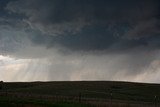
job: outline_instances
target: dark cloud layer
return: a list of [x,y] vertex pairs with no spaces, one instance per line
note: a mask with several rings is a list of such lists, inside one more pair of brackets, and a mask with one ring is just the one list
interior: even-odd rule
[[[86,51],[91,50],[106,50],[112,48],[117,49],[128,49],[136,47],[143,46],[151,48],[159,44],[155,44],[153,46],[149,39],[158,39],[160,26],[159,15],[159,10],[160,4],[158,0],[133,0],[129,1],[125,0],[120,1],[116,0],[111,1],[107,0],[96,1],[94,0],[71,0],[67,1],[63,0],[49,0],[45,1],[41,0],[37,0],[31,1],[26,0],[22,1],[13,1],[9,2],[6,8],[12,14],[19,14],[24,15],[24,21],[29,24],[32,29],[37,30],[48,36],[55,36],[53,37],[49,38],[53,40],[47,42],[45,45],[50,48],[56,44],[70,49]],[[40,43],[41,39],[37,38],[34,42]]]

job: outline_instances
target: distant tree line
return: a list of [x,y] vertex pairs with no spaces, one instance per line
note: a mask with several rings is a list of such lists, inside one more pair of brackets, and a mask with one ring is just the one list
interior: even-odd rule
[[0,81],[0,90],[4,89],[3,88],[3,81]]

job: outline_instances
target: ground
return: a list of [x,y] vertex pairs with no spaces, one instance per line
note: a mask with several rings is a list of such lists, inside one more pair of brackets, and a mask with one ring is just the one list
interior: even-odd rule
[[139,83],[108,81],[71,81],[73,82],[66,81],[63,81],[59,82],[4,82],[2,88],[0,92],[1,93],[0,98],[0,105],[3,105],[3,107],[8,107],[7,104],[9,104],[13,107],[18,105],[19,106],[30,107],[34,106],[35,107],[47,106],[47,107],[51,106],[56,107],[82,107],[97,106],[97,104],[104,106],[105,105],[112,105],[116,104],[120,105],[120,104],[124,105],[139,104],[143,104],[152,105],[154,106],[159,104],[160,100],[159,101],[160,95],[160,85],[158,84],[149,84]]

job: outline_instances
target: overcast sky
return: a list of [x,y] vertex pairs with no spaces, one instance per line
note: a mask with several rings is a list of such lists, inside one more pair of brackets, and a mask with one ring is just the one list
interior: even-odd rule
[[79,80],[110,80],[123,81],[146,82],[151,82],[160,83],[160,8],[160,0],[0,0],[0,80],[7,81],[57,81],[72,80],[70,81]]

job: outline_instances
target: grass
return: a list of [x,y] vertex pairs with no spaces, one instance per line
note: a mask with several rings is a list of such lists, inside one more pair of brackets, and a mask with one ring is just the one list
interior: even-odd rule
[[[83,98],[91,98],[102,99],[127,101],[136,102],[148,102],[155,103],[153,102],[159,103],[160,101],[160,85],[158,84],[151,84],[137,83],[123,82],[103,81],[74,81],[72,82],[63,81],[59,82],[19,82],[5,83],[3,84],[3,88],[0,92],[20,93],[22,93],[25,95],[31,95],[29,94],[39,95],[44,96],[42,95],[57,96],[66,96],[77,97],[81,96]],[[81,104],[79,103],[67,103],[61,102],[57,104],[54,103],[54,107],[59,107],[57,106],[64,107],[62,106],[67,107],[67,106],[72,107],[72,106],[79,107],[77,106]],[[4,106],[5,105],[5,101],[4,101],[0,99],[0,105],[2,102]],[[36,101],[38,102],[42,102],[44,103],[43,101]],[[41,103],[37,105],[44,105]],[[45,102],[45,106],[47,103]],[[53,106],[53,104],[50,105]],[[156,95],[156,100],[155,98]],[[36,100],[31,100],[34,101]]]
[[38,94],[51,95],[73,96],[77,96],[81,93],[83,97],[102,98],[110,98],[110,94],[112,93],[113,97],[112,95],[113,98],[122,99],[138,99],[140,98],[142,100],[153,100],[155,95],[158,97],[160,96],[160,85],[156,84],[143,84],[137,83],[119,82],[110,82],[100,81],[96,81],[94,82],[42,82],[24,83],[5,83],[4,86],[5,90],[9,91],[10,92],[18,92]]
[[4,96],[6,97],[0,97],[0,106],[5,107],[90,107],[90,105],[84,104],[73,102],[54,102],[41,100],[33,99],[22,99],[18,98],[20,99],[16,98],[17,99],[13,98],[11,98]]

